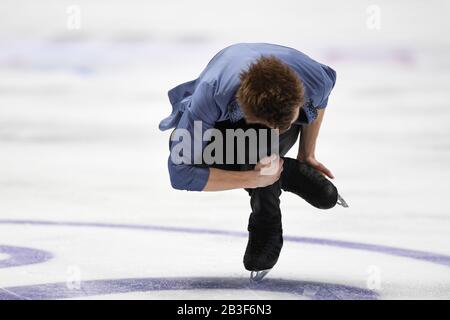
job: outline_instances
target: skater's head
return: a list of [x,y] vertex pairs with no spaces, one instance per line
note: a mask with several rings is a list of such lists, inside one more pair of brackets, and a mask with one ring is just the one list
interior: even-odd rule
[[269,127],[283,131],[287,130],[298,117],[304,98],[304,90],[302,82],[294,71],[285,63],[273,56],[266,57],[262,56],[240,74],[240,85],[237,94],[237,98],[245,117],[246,121],[250,123],[259,123]]

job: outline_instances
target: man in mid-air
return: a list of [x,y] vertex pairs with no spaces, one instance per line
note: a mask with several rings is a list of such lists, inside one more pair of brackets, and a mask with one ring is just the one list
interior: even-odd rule
[[[345,202],[340,198],[334,185],[325,177],[334,178],[330,170],[316,159],[315,146],[330,94],[336,80],[336,74],[334,70],[289,47],[263,43],[243,43],[229,46],[215,55],[197,79],[181,84],[170,90],[168,94],[173,110],[170,116],[161,121],[159,128],[163,130],[174,129],[170,141],[171,154],[168,163],[171,184],[175,189],[194,191],[218,191],[234,189],[246,189],[250,196],[251,212],[248,226],[249,238],[244,257],[244,267],[251,272],[251,279],[260,280],[276,264],[283,244],[280,202],[281,190],[293,192],[318,208],[329,209],[337,203],[345,206]],[[241,133],[247,130],[277,129],[276,142],[263,140],[259,135],[257,142],[248,140],[244,146],[228,148],[230,140],[237,137],[225,134],[231,129]],[[228,159],[212,162],[197,158],[213,142],[221,142],[224,148],[218,148],[211,154]],[[297,159],[283,157],[295,143],[300,134],[300,140]],[[203,137],[213,130],[223,133],[223,137],[194,142],[194,136]],[[257,160],[251,161],[251,150],[257,150]],[[188,147],[179,148],[187,143]],[[177,130],[184,132],[177,135]]]

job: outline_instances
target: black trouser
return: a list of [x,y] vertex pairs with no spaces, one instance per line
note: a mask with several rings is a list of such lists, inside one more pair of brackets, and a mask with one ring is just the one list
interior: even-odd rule
[[[281,217],[280,202],[279,198],[281,194],[283,176],[289,173],[284,170],[280,179],[273,184],[265,187],[252,189],[246,189],[252,199],[250,201],[252,212],[250,216],[248,230],[250,231],[256,229],[281,230]],[[295,143],[299,135],[301,127],[298,125],[293,125],[290,129],[279,136],[279,155],[284,156]],[[248,129],[253,128],[257,130],[267,128],[261,125],[247,124],[243,118],[241,121],[234,123],[227,121],[216,123],[215,128],[220,130],[224,139],[224,148],[223,152],[225,160],[226,152],[225,146],[226,144],[226,138],[225,129]],[[221,169],[239,171],[252,170],[255,164],[248,164],[248,152],[250,148],[247,141],[245,146],[246,158],[246,164],[240,164],[215,164],[212,166]],[[258,148],[258,155],[270,155],[271,154],[270,135],[268,139],[267,150],[262,150],[262,154]],[[235,143],[235,161],[237,161],[236,157],[238,151]],[[259,136],[258,138],[258,147],[259,145]]]

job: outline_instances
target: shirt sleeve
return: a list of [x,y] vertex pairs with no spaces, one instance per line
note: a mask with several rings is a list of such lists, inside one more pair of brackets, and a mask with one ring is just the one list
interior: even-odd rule
[[[198,191],[203,191],[209,177],[209,168],[202,164],[203,151],[207,142],[202,139],[205,131],[213,127],[220,115],[220,111],[214,99],[214,86],[205,83],[198,86],[194,93],[175,130],[179,130],[183,134],[183,138],[172,142],[175,131],[171,134],[170,149],[170,153],[168,161],[168,166],[170,177],[172,187],[179,190]],[[180,149],[178,145],[181,143],[186,143],[185,139],[189,139],[190,147],[190,152],[178,154]],[[199,130],[199,124],[201,124],[201,130]],[[194,125],[197,121],[197,126]]]
[[318,94],[318,96],[315,100],[309,99],[303,106],[300,111],[299,117],[295,123],[300,125],[312,123],[317,117],[318,113],[318,109],[322,109],[327,107],[329,95],[334,87],[336,80],[336,72],[331,68],[325,65],[321,64],[323,80],[320,85],[321,85],[322,89],[321,91],[322,95]]
[[321,65],[324,71],[324,87],[322,99],[320,103],[318,104],[318,108],[326,108],[328,103],[328,99],[331,92],[336,82],[336,72],[332,68],[325,65]]

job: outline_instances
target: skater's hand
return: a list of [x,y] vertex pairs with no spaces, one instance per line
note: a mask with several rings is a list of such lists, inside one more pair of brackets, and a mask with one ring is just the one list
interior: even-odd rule
[[254,188],[264,187],[272,184],[279,180],[281,173],[283,170],[283,159],[274,153],[273,155],[264,158],[260,160],[257,164],[254,169],[255,177],[255,181]]
[[305,162],[315,169],[331,179],[334,179],[334,176],[330,170],[321,163],[314,158],[316,157],[311,156],[309,157],[298,157],[298,160],[304,162]]

